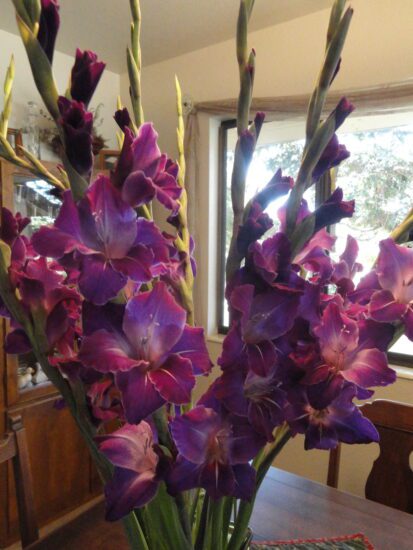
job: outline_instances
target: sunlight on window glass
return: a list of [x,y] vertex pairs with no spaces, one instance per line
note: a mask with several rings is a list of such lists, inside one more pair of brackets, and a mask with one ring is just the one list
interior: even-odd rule
[[[387,127],[355,131],[354,128],[367,126],[365,122],[353,124],[353,131],[345,130],[339,133],[340,142],[344,144],[351,153],[350,158],[339,167],[336,185],[343,189],[345,200],[356,199],[356,211],[353,218],[345,219],[334,228],[337,239],[333,256],[337,258],[344,249],[348,233],[354,236],[359,244],[359,255],[358,260],[363,266],[363,271],[357,275],[358,280],[372,268],[378,252],[379,241],[387,237],[394,227],[399,224],[412,206],[413,188],[413,124],[394,125],[390,126],[388,117],[385,123]],[[268,143],[256,149],[249,171],[246,190],[246,201],[264,187],[277,169],[281,167],[284,175],[295,177],[298,171],[304,140],[293,140],[276,143]],[[233,151],[229,148],[227,152],[226,234],[225,249],[227,255],[231,236],[232,214],[230,191],[231,175],[233,163]],[[413,343],[403,336],[392,349],[395,353],[413,354]],[[272,231],[276,231],[278,226],[277,211],[287,198],[283,197],[269,206],[267,211],[276,224]],[[315,206],[315,191],[312,187],[305,195],[311,209]],[[228,130],[228,143],[236,143],[236,128]],[[228,315],[225,311],[224,322],[228,325]]]

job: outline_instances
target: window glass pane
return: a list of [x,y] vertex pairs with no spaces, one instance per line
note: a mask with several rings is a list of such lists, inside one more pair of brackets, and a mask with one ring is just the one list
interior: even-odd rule
[[[359,261],[365,269],[357,275],[356,282],[371,269],[377,256],[379,241],[387,237],[394,227],[401,222],[413,204],[413,113],[403,113],[359,118],[350,117],[339,133],[339,139],[351,153],[350,158],[341,165],[338,171],[336,185],[343,189],[345,200],[356,199],[356,211],[353,218],[345,219],[334,228],[337,239],[333,255],[336,259],[343,252],[348,234],[356,238],[359,244]],[[246,194],[247,201],[267,183],[277,169],[281,167],[284,175],[296,176],[304,142],[295,138],[305,135],[302,123],[286,125],[272,122],[264,125],[260,138],[260,145],[255,152],[248,176]],[[225,250],[228,254],[232,223],[232,213],[230,191],[231,176],[236,138],[236,128],[228,130],[226,198],[226,233]],[[403,336],[392,348],[394,352],[413,355],[413,343]],[[286,199],[282,198],[266,210],[275,222],[274,232],[277,228],[277,210]],[[315,191],[312,187],[305,195],[310,207],[314,208]],[[225,311],[224,324],[228,324],[228,316]]]
[[[334,228],[337,236],[336,253],[338,256],[345,247],[345,241],[348,234],[356,238],[359,244],[359,255],[358,260],[363,266],[364,270],[357,275],[358,280],[370,270],[375,261],[379,248],[379,242],[387,237],[394,227],[400,223],[413,205],[413,124],[401,126],[375,129],[352,133],[341,133],[340,139],[351,153],[350,158],[340,166],[336,184],[342,188],[346,199],[354,198],[356,202],[356,211],[352,218],[344,219]],[[413,354],[413,343],[403,336],[390,351],[405,354]]]
[[[277,143],[267,143],[255,150],[247,178],[245,200],[247,202],[268,183],[276,171],[281,167],[284,175],[294,177],[297,172],[304,144],[304,140],[296,140]],[[231,201],[231,177],[234,159],[234,149],[237,132],[234,128],[228,130],[228,145],[226,155],[226,203],[225,260],[228,254],[232,230],[233,215]],[[278,210],[286,201],[286,197],[282,197],[269,205],[266,211],[274,222],[274,226],[265,236],[266,238],[277,231],[279,226],[277,214]],[[306,192],[305,197],[311,209],[314,208],[315,198],[315,191],[313,187]],[[226,304],[224,304],[223,324],[227,327],[229,322]]]

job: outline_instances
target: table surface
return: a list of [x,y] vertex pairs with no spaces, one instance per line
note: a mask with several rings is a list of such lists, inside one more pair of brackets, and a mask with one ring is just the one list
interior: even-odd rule
[[[376,550],[413,550],[413,516],[374,502],[351,495],[275,468],[271,468],[258,494],[251,523],[255,540],[273,540],[321,538],[363,533],[368,537]],[[42,541],[30,546],[31,550],[128,550],[128,545],[120,523],[108,523],[103,520],[103,503],[89,510]]]

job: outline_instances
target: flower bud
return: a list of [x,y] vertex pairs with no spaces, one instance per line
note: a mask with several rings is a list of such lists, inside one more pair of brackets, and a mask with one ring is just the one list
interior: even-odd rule
[[81,175],[86,175],[90,173],[93,164],[92,141],[93,115],[85,110],[84,104],[76,101],[71,101],[66,98],[61,96],[58,101],[59,112],[61,116],[59,121],[63,129],[66,155],[73,168]]
[[49,60],[52,64],[55,43],[60,23],[59,9],[61,9],[57,0],[41,0],[41,10],[39,27],[37,39]]
[[97,56],[94,52],[87,50],[83,52],[79,49],[77,49],[75,63],[72,69],[71,76],[71,93],[72,99],[83,103],[87,106],[91,99],[105,67],[105,63],[98,61]]

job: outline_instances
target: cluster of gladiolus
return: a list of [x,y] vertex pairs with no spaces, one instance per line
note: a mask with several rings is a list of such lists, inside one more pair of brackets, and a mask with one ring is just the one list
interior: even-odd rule
[[[249,463],[266,443],[273,440],[274,429],[287,421],[292,434],[305,433],[305,448],[332,448],[339,442],[358,443],[378,440],[374,426],[360,413],[353,400],[372,396],[371,388],[392,383],[396,375],[388,366],[385,352],[393,338],[395,321],[405,323],[407,335],[411,334],[413,291],[413,251],[388,240],[382,242],[376,268],[355,287],[352,278],[359,270],[356,241],[350,236],[338,263],[329,255],[335,240],[324,228],[353,213],[355,203],[343,201],[340,188],[312,214],[303,199],[298,218],[316,215],[315,232],[294,256],[284,230],[285,208],[280,209],[281,228],[271,238],[259,240],[273,224],[256,201],[239,232],[239,247],[247,251],[245,263],[226,287],[232,321],[219,362],[222,372],[193,409],[183,413],[182,406],[190,403],[196,375],[206,375],[211,369],[202,329],[186,325],[186,313],[175,293],[177,253],[171,237],[162,233],[153,222],[138,216],[134,208],[147,203],[155,196],[175,214],[180,191],[176,181],[175,165],[159,152],[153,127],[144,123],[135,139],[126,126],[121,158],[111,177],[99,176],[76,203],[69,190],[64,194],[61,209],[53,226],[40,228],[29,241],[20,233],[29,222],[3,208],[2,239],[11,249],[9,280],[21,297],[21,303],[33,319],[43,319],[51,362],[71,380],[80,380],[86,385],[90,409],[97,424],[118,418],[124,426],[109,435],[100,436],[100,449],[116,467],[113,480],[107,485],[108,517],[115,520],[152,499],[162,479],[171,493],[202,486],[213,499],[226,495],[247,499],[252,498],[256,472]],[[173,452],[168,457],[157,443],[157,431],[150,417],[166,404]],[[8,353],[22,353],[31,350],[24,328],[15,323],[5,342]],[[278,172],[268,185],[278,194],[287,193],[294,181]]]
[[[251,501],[269,464],[263,449],[301,433],[305,435],[305,448],[333,449],[339,442],[360,443],[378,440],[376,428],[362,415],[353,400],[370,398],[375,387],[393,383],[396,373],[388,366],[386,352],[401,326],[413,340],[413,251],[389,239],[382,242],[375,267],[356,285],[353,279],[362,268],[357,262],[358,243],[351,237],[337,262],[331,258],[335,239],[326,229],[354,212],[354,201],[345,201],[339,188],[313,212],[309,211],[302,192],[350,155],[334,133],[354,108],[344,97],[323,125],[316,128],[303,160],[312,168],[304,179],[302,168],[296,181],[278,172],[247,206],[231,242],[229,278],[226,290],[231,322],[218,363],[221,371],[194,406],[191,396],[198,376],[208,376],[212,367],[201,328],[194,326],[188,295],[195,270],[192,241],[186,223],[184,186],[180,178],[180,166],[160,152],[152,124],[133,122],[126,109],[119,108],[114,117],[122,132],[122,147],[117,165],[110,175],[99,175],[90,182],[93,164],[92,145],[92,116],[87,107],[104,69],[94,53],[77,51],[68,92],[54,100],[49,79],[44,86],[41,80],[50,68],[59,20],[57,0],[42,0],[40,16],[17,2],[19,23],[30,56],[41,47],[42,71],[37,81],[49,110],[54,116],[64,143],[64,163],[71,189],[61,192],[62,205],[53,226],[43,226],[29,239],[22,234],[29,221],[3,208],[0,232],[0,275],[1,313],[12,321],[5,347],[8,353],[25,353],[32,350],[62,393],[74,415],[106,481],[107,518],[114,521],[131,513],[145,542],[163,506],[164,529],[175,547],[192,548],[190,520],[204,527],[216,508],[208,502],[227,497]],[[264,118],[259,112],[253,125],[241,131],[237,151],[243,167],[251,160]],[[265,238],[273,223],[264,209],[271,200],[285,196],[287,201],[280,211],[278,232]],[[161,231],[152,219],[150,203],[156,199],[168,212],[171,235]],[[349,25],[350,11],[340,20],[344,2],[335,2],[331,25]],[[204,490],[202,514],[196,490],[190,493],[191,515],[178,495],[198,487]],[[252,3],[241,0],[240,21],[244,29]],[[239,54],[243,71],[252,80],[254,55],[245,64]],[[227,530],[233,500],[226,500]],[[79,388],[83,391],[86,413],[79,404]],[[328,80],[337,73],[337,53]],[[239,527],[244,529],[248,516],[243,517]],[[238,538],[231,548],[239,549]],[[142,506],[146,515],[138,516]]]

